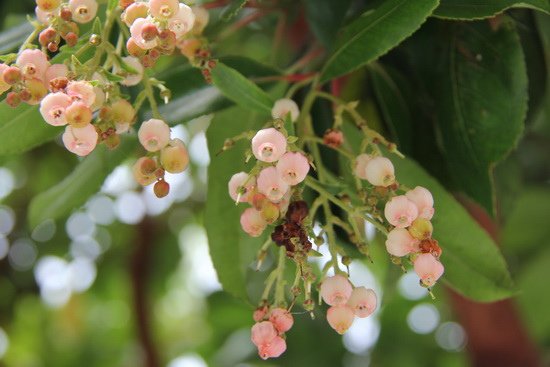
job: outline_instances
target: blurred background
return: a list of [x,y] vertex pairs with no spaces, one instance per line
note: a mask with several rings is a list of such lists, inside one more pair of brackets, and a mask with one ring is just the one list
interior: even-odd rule
[[[208,253],[207,237],[203,225],[209,155],[204,134],[212,115],[188,119],[173,127],[173,134],[188,144],[192,165],[185,173],[168,177],[172,190],[166,198],[157,199],[150,188],[140,189],[131,177],[131,159],[115,168],[102,185],[101,191],[86,200],[86,204],[62,220],[47,220],[32,229],[26,224],[29,199],[60,182],[79,162],[56,141],[19,156],[0,157],[0,366],[31,367],[54,366],[166,366],[171,367],[238,366],[440,366],[457,367],[474,365],[501,366],[498,356],[521,355],[528,365],[550,365],[550,294],[547,282],[550,265],[550,119],[548,99],[542,101],[543,111],[531,117],[518,149],[497,167],[496,178],[499,198],[507,213],[485,227],[498,238],[520,291],[515,299],[486,306],[467,301],[443,286],[437,287],[435,301],[419,285],[415,274],[405,274],[387,262],[382,252],[373,266],[356,260],[351,270],[353,282],[375,288],[381,306],[371,318],[358,320],[342,338],[331,330],[323,316],[315,319],[295,308],[295,326],[288,334],[288,351],[278,360],[261,361],[249,339],[253,308],[222,292]],[[32,0],[0,1],[1,53],[11,50],[29,30],[24,15],[34,11]],[[220,54],[253,55],[256,60],[270,61],[269,32],[273,24],[251,24],[258,32],[232,33],[218,49]],[[518,19],[532,16],[525,10],[511,14]]]

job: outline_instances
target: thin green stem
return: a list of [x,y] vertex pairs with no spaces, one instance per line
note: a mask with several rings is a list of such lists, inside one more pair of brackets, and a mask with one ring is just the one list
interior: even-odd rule
[[279,250],[279,255],[277,269],[276,268],[277,274],[277,283],[275,291],[275,304],[280,305],[285,303],[285,287],[286,283],[284,279],[284,275],[286,256],[286,248],[282,245]]
[[146,75],[145,74],[142,80],[142,84],[150,106],[152,111],[153,117],[157,119],[162,119],[161,114],[160,114],[157,102],[155,98],[153,89],[150,80],[150,78]]
[[44,28],[44,26],[35,26],[35,27],[33,31],[24,41],[20,47],[18,51],[18,55],[19,54],[30,46],[38,36],[40,33]]
[[277,269],[274,269],[269,275],[267,279],[266,280],[266,286],[262,294],[262,300],[267,300],[269,297],[269,295],[274,284],[277,278]]
[[108,12],[106,22],[102,31],[101,38],[101,44],[97,48],[96,52],[92,59],[90,59],[90,68],[86,77],[86,79],[90,79],[101,63],[101,60],[105,53],[108,47],[109,39],[113,26],[120,13],[120,9],[118,7]]

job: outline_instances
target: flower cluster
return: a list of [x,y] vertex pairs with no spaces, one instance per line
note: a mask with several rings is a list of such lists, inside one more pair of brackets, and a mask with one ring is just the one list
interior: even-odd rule
[[321,284],[320,291],[320,295],[325,303],[331,306],[327,311],[327,320],[331,327],[340,334],[345,333],[353,323],[355,317],[364,318],[369,316],[375,311],[377,304],[377,298],[375,293],[372,289],[368,289],[364,287],[353,287],[348,278],[342,275],[338,274],[337,275],[325,278]]
[[98,8],[98,4],[96,0],[69,0],[67,3],[60,0],[36,0],[37,5],[35,9],[37,20],[41,23],[47,26],[40,34],[38,39],[41,46],[48,49],[51,52],[57,52],[61,40],[65,41],[67,45],[72,46],[76,45],[79,35],[79,28],[77,23],[84,24],[89,22],[95,18]]
[[161,55],[168,55],[173,53],[177,43],[182,41],[185,35],[193,30],[196,18],[195,13],[200,13],[204,19],[204,13],[208,14],[204,9],[200,8],[193,9],[177,0],[152,0],[148,1],[127,2],[126,7],[122,15],[122,19],[129,28],[131,36],[128,40],[126,46],[129,54],[138,58],[145,67],[152,67]]
[[155,195],[160,198],[166,196],[169,192],[170,185],[164,180],[165,172],[174,173],[181,173],[186,169],[189,163],[189,157],[186,146],[182,140],[176,138],[170,139],[170,128],[165,122],[159,119],[151,119],[142,123],[138,133],[139,140],[143,147],[148,151],[148,155],[140,158],[136,162],[133,167],[134,177],[139,184],[146,186],[155,182],[154,189]]
[[[228,186],[229,194],[235,202],[246,202],[253,205],[242,213],[240,222],[243,230],[251,236],[256,237],[260,236],[268,224],[272,224],[286,214],[292,194],[292,188],[303,181],[309,171],[309,160],[302,152],[289,150],[287,138],[284,133],[274,127],[259,130],[253,137],[251,143],[252,153],[258,162],[252,173],[240,172],[233,175],[229,181]],[[273,117],[278,118],[284,118],[288,115],[295,119],[299,113],[298,108],[294,102],[289,100],[277,101],[273,109]],[[292,109],[280,110],[281,103],[290,105]]]
[[289,311],[283,308],[278,307],[269,309],[268,305],[264,305],[256,310],[253,315],[254,321],[256,321],[251,330],[251,340],[258,349],[259,356],[263,359],[279,357],[286,349],[286,342],[283,335],[292,328],[294,321],[293,317]]

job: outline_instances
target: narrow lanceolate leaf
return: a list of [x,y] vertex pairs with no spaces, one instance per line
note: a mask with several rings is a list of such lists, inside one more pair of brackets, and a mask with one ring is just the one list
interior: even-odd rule
[[31,201],[29,209],[28,220],[31,228],[35,227],[44,221],[50,219],[55,220],[63,217],[84,204],[90,196],[94,194],[98,191],[108,174],[127,157],[132,148],[136,145],[133,139],[123,139],[121,144],[116,150],[110,151],[103,145],[98,146],[91,154],[82,160],[71,174],[57,184],[46,191],[38,195]]
[[245,166],[244,159],[245,150],[250,149],[250,141],[240,141],[231,149],[219,154],[225,139],[236,135],[247,130],[260,128],[269,116],[268,114],[259,114],[246,108],[234,107],[215,115],[207,131],[207,137],[209,153],[212,158],[208,170],[208,198],[205,211],[205,225],[208,238],[210,253],[214,266],[224,290],[239,298],[247,300],[246,281],[247,269],[254,260],[255,255],[261,245],[262,240],[249,237],[241,228],[239,221],[240,216],[246,205],[236,205],[229,195],[227,184],[232,175],[238,172],[251,170],[251,164]]
[[436,99],[435,108],[437,124],[450,173],[457,186],[493,214],[493,194],[492,171],[494,164],[503,158],[516,144],[523,130],[528,98],[526,69],[521,44],[512,21],[506,20],[495,32],[487,23],[457,23],[452,25],[439,49],[442,56],[441,60],[431,60],[444,67],[434,72],[435,86],[433,93]]
[[441,0],[440,6],[434,11],[434,15],[444,18],[469,20],[491,17],[509,8],[520,7],[529,8],[545,12],[550,13],[550,0],[525,0],[521,1],[515,0]]
[[0,105],[0,134],[3,138],[0,147],[0,156],[16,154],[26,151],[43,143],[52,139],[60,133],[64,129],[57,127],[53,127],[45,122],[40,113],[37,106],[30,106],[23,103],[16,108],[12,108],[3,101]]
[[409,159],[394,158],[393,161],[399,181],[409,187],[422,186],[428,188],[433,194],[435,205],[435,214],[432,221],[434,228],[434,238],[438,240],[443,250],[441,260],[445,266],[444,281],[457,291],[467,297],[477,301],[488,302],[499,300],[514,295],[515,288],[504,259],[497,246],[485,231],[479,226],[459,203],[432,177],[415,162]]
[[331,0],[306,0],[304,2],[307,20],[313,32],[323,45],[330,49],[332,47],[339,30],[343,23],[346,14],[351,4],[351,0],[341,0],[337,1]]
[[407,0],[386,0],[378,7],[372,11],[368,11],[355,21],[344,29],[334,52],[327,62],[322,72],[321,81],[327,81],[333,78],[350,72],[374,60],[389,51],[417,30],[440,2],[436,0],[411,1]]
[[212,71],[212,78],[213,82],[226,97],[241,106],[246,108],[253,109],[259,112],[269,113],[273,105],[271,97],[254,83],[248,79],[236,70],[222,63],[218,62]]

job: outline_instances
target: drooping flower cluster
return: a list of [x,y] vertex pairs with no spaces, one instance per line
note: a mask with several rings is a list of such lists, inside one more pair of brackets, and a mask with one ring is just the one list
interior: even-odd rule
[[253,315],[254,321],[256,321],[251,330],[251,340],[258,349],[258,354],[262,359],[275,358],[280,356],[286,349],[286,342],[284,338],[286,332],[292,328],[294,321],[292,314],[288,310],[279,307],[270,309],[266,304],[256,310]]
[[138,133],[138,138],[143,147],[148,151],[148,155],[140,158],[136,162],[133,167],[134,177],[139,184],[146,186],[155,182],[154,189],[155,195],[160,198],[165,196],[169,193],[170,185],[164,180],[165,172],[174,173],[181,173],[186,169],[189,163],[189,157],[186,146],[183,141],[177,138],[171,139],[169,126],[163,121],[159,119],[150,119],[142,123]]
[[320,295],[325,303],[331,306],[327,311],[327,320],[331,327],[340,334],[344,334],[353,323],[355,317],[364,318],[369,316],[375,311],[377,304],[377,298],[375,293],[372,289],[368,289],[364,287],[354,287],[346,276],[338,274],[331,277],[325,278],[321,284],[320,291]]
[[[242,213],[240,222],[244,231],[254,237],[260,236],[268,224],[272,224],[286,214],[292,194],[292,188],[303,181],[309,171],[309,160],[302,152],[289,150],[287,139],[284,133],[274,127],[259,130],[253,137],[251,143],[252,153],[258,161],[255,168],[250,173],[240,172],[233,175],[228,184],[229,195],[236,202],[246,202],[253,205]],[[296,118],[299,113],[296,104],[291,101],[295,110],[279,111],[280,100],[274,105],[273,114],[277,118],[290,116]]]

